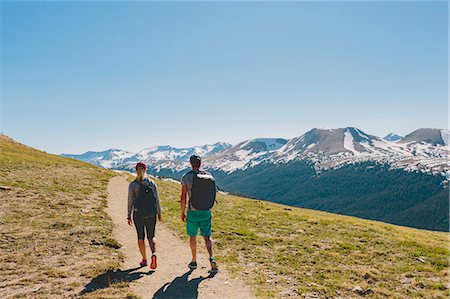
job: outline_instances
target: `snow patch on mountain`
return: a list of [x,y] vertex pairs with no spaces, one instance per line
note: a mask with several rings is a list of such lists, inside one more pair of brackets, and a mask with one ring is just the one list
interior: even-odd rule
[[353,144],[354,139],[353,136],[349,130],[346,130],[344,134],[344,148],[350,151],[356,156],[360,155],[360,153],[359,152],[355,150],[355,148]]
[[[366,141],[370,141],[371,139],[368,135],[356,128],[351,128],[354,129],[361,138]],[[348,128],[347,130],[349,130]]]

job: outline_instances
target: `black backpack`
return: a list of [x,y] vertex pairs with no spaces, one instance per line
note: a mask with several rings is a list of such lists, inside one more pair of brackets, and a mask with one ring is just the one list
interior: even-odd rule
[[[139,185],[139,189],[138,196],[136,199],[136,208],[139,215],[142,219],[147,219],[157,214],[156,199],[155,195],[152,188],[148,185],[143,185],[145,184],[140,183],[136,180]],[[145,181],[149,182],[148,180]]]
[[198,172],[194,171],[190,171],[193,173],[193,181],[191,189],[191,197],[189,202],[191,206],[197,210],[207,210],[211,209],[216,201],[216,190],[215,178],[210,174],[206,172],[202,171]]

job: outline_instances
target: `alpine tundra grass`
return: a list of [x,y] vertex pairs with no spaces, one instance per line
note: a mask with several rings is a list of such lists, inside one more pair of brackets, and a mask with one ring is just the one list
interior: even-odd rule
[[112,223],[105,211],[107,194],[106,187],[109,179],[116,174],[110,171],[82,162],[47,154],[18,143],[4,135],[0,135],[0,211],[0,298],[39,298],[76,297],[80,296],[97,298],[114,297],[127,297],[128,293],[127,283],[119,280],[113,281],[106,279],[109,273],[119,267],[121,257],[115,249],[120,246],[112,237]]
[[[213,218],[213,235],[215,254],[220,264],[227,266],[234,274],[243,273],[247,282],[254,287],[256,294],[261,297],[290,297],[323,298],[330,297],[344,298],[366,296],[372,298],[446,298],[450,297],[449,286],[449,234],[415,229],[317,211],[286,206],[224,194],[218,194],[218,204],[214,207]],[[181,235],[185,235],[185,227],[180,218],[180,205],[179,201],[180,185],[169,180],[156,180],[161,197],[164,217],[167,224]]]

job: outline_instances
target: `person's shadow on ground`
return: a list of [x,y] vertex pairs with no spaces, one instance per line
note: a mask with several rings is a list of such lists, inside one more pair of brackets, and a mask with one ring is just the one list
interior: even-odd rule
[[132,272],[142,268],[141,266],[138,267],[126,270],[120,270],[112,271],[114,270],[109,270],[102,274],[92,279],[89,283],[85,285],[84,289],[80,292],[80,296],[81,295],[100,289],[106,288],[113,284],[123,282],[130,282],[139,279],[145,275],[150,275],[154,273],[154,271],[142,272]]
[[180,298],[187,299],[194,298],[198,298],[198,289],[199,285],[203,280],[208,279],[214,277],[216,273],[210,273],[210,275],[206,277],[201,276],[192,280],[188,280],[189,275],[194,271],[190,270],[181,276],[175,278],[171,283],[167,283],[163,286],[154,294],[153,299]]

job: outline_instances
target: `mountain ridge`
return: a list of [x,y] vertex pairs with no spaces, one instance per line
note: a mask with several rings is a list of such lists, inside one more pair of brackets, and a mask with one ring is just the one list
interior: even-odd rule
[[[78,159],[108,168],[130,168],[132,164],[141,161],[147,162],[152,167],[157,169],[170,168],[176,170],[189,167],[188,161],[189,155],[196,154],[202,156],[205,168],[223,170],[230,173],[237,170],[255,166],[261,163],[285,163],[295,160],[308,159],[316,163],[318,169],[334,167],[339,167],[344,164],[371,160],[391,164],[393,168],[401,168],[407,171],[428,171],[433,174],[440,172],[449,177],[449,168],[444,161],[449,157],[448,138],[448,130],[424,128],[416,130],[402,138],[391,141],[367,133],[355,127],[346,127],[344,128],[330,129],[314,128],[300,136],[289,139],[279,138],[262,138],[248,139],[235,145],[220,142],[210,145],[197,146],[188,148],[178,148],[167,145],[147,148],[131,155],[128,151],[116,152],[117,158],[112,157],[109,161],[99,162],[100,158],[88,158],[94,152],[87,152],[81,155],[62,154],[64,156]],[[105,152],[98,152],[99,155]]]

